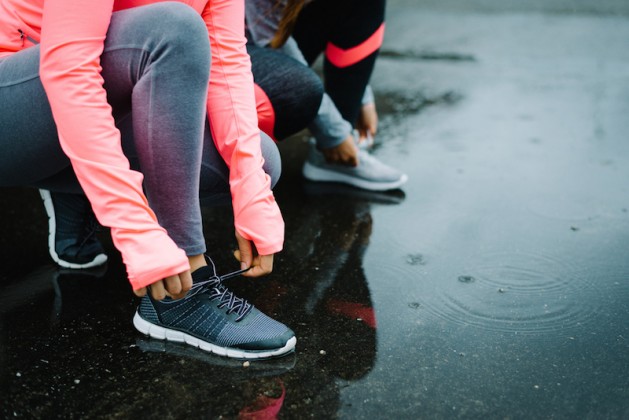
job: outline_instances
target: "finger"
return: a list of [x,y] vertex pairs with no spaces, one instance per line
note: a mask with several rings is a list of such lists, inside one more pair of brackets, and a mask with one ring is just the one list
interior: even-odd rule
[[179,276],[181,283],[182,288],[181,291],[182,294],[186,294],[191,288],[193,283],[191,272],[188,270],[184,272],[179,274]]
[[362,128],[362,127],[358,129],[359,137],[358,142],[361,143],[369,138],[368,137],[368,136],[370,132],[370,129],[365,127],[366,128]]
[[241,269],[247,268],[251,266],[253,261],[253,252],[251,244],[249,240],[244,239],[241,235],[236,232],[236,237],[238,242],[240,258],[241,265]]
[[252,268],[247,272],[243,274],[243,276],[250,277],[257,277],[261,276],[266,275],[272,272],[273,266],[273,255],[266,255],[262,256],[256,256],[254,259]]
[[166,287],[166,289],[170,294],[174,296],[180,294],[182,288],[179,276],[170,276],[165,279]]
[[141,297],[145,296],[147,291],[146,288],[147,287],[144,287],[133,291],[136,296]]
[[258,265],[255,265],[251,267],[251,269],[244,273],[243,272],[243,276],[248,277],[259,277],[268,274],[262,267]]
[[150,285],[150,292],[153,299],[158,300],[163,300],[166,296],[166,291],[162,280],[160,280]]

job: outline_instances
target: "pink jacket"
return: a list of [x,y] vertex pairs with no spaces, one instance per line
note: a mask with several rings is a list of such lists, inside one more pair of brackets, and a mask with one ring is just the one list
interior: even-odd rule
[[[112,12],[158,1],[154,0],[0,0],[0,58],[41,42],[40,75],[54,115],[62,148],[68,156],[99,221],[110,228],[114,243],[121,253],[133,288],[137,289],[189,268],[187,258],[159,225],[142,191],[143,175],[130,169],[129,164],[121,149],[120,134],[115,127],[100,73],[99,59]],[[253,241],[259,253],[265,255],[281,251],[283,243],[284,224],[270,187],[270,178],[263,172],[250,60],[245,49],[243,0],[183,0],[201,15],[209,31],[212,59],[207,105],[207,110],[217,148],[230,169],[230,180],[236,229],[245,238]]]

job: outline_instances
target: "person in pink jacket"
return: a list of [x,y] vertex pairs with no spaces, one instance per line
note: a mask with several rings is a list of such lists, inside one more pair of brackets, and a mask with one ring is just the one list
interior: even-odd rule
[[274,254],[283,248],[283,220],[271,190],[271,176],[279,173],[277,154],[269,140],[262,140],[258,129],[250,64],[245,47],[243,2],[227,0],[172,2],[141,0],[102,0],[94,3],[71,0],[0,0],[0,186],[33,186],[41,189],[51,221],[52,237],[67,235],[63,228],[74,221],[55,220],[55,210],[61,209],[84,192],[99,223],[110,228],[113,242],[122,255],[133,290],[142,300],[133,321],[138,330],[153,337],[183,342],[223,355],[242,358],[264,358],[286,354],[294,349],[296,340],[291,329],[263,314],[245,300],[235,296],[224,285],[211,260],[206,259],[198,193],[220,193],[228,182],[234,212],[235,230],[243,275],[254,277],[271,272]]

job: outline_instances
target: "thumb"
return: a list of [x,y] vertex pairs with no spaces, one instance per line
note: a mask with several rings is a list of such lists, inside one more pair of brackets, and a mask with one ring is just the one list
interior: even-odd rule
[[244,238],[236,231],[236,238],[238,243],[239,251],[239,259],[241,263],[241,269],[247,268],[251,266],[253,261],[253,252],[252,247],[250,241]]

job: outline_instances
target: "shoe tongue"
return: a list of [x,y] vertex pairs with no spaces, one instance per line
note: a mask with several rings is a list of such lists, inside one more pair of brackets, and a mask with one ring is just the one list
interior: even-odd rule
[[194,271],[192,274],[193,283],[199,283],[197,282],[207,281],[209,278],[214,276],[214,272],[212,267],[210,266],[203,266]]

